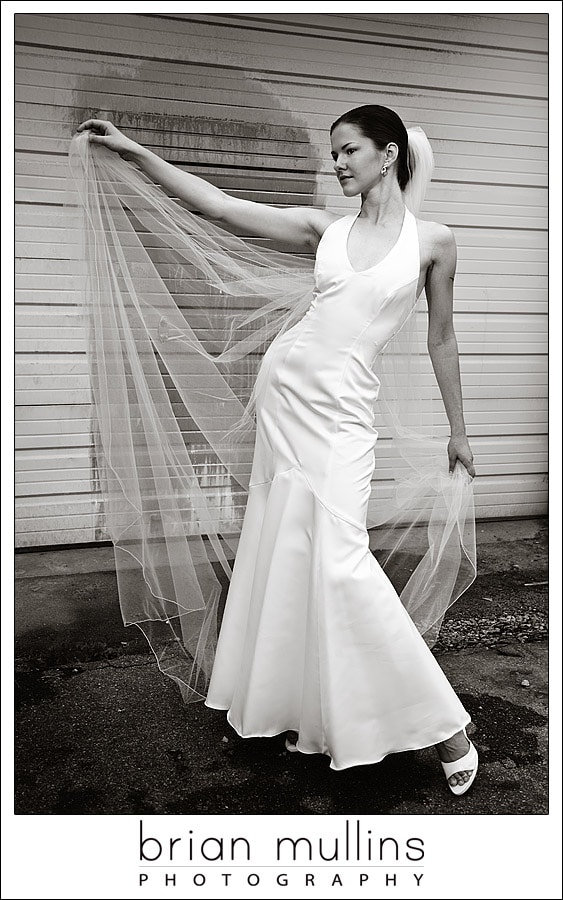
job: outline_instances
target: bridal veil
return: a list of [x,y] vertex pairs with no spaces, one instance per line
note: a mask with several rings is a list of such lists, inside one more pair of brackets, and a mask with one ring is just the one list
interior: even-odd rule
[[[221,607],[242,523],[253,455],[257,372],[263,352],[275,337],[301,319],[314,297],[314,262],[307,257],[275,251],[224,230],[175,201],[134,166],[81,133],[71,140],[70,156],[75,212],[79,212],[87,274],[84,287],[84,307],[93,404],[94,452],[107,533],[114,544],[121,610],[126,625],[135,624],[145,633],[161,670],[177,682],[186,701],[204,698],[212,667]],[[425,346],[427,310],[420,299],[405,325],[380,355],[378,374],[382,386],[376,412],[379,422],[374,487],[368,517],[373,549],[418,628],[432,645],[446,611],[475,577],[475,531],[471,480],[460,463],[448,474],[447,433]],[[423,131],[409,130],[409,162],[415,176],[404,200],[416,213],[431,173],[431,152]]]

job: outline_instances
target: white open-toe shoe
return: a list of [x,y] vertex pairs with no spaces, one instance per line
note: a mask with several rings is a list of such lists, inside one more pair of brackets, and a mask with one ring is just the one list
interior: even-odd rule
[[[299,752],[297,745],[298,735],[294,732],[290,732],[286,738],[285,743],[285,748],[290,752]],[[295,738],[292,736],[295,735]]]
[[[465,755],[459,759],[453,762],[448,762],[440,761],[451,791],[456,795],[462,795],[470,788],[474,781],[477,773],[478,765],[478,754],[476,749],[472,742],[468,738],[469,744],[469,749]],[[463,771],[471,771],[471,776],[465,783],[461,784],[451,785],[448,779],[453,775]]]

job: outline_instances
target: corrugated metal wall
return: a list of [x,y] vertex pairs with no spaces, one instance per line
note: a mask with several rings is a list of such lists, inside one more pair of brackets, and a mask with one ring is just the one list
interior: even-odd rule
[[90,395],[78,289],[78,249],[62,205],[68,143],[77,123],[91,115],[109,116],[137,140],[237,195],[277,204],[311,204],[326,196],[329,208],[349,212],[350,202],[342,198],[331,168],[328,128],[337,116],[352,106],[375,101],[395,108],[408,124],[422,124],[434,147],[438,169],[423,215],[451,225],[457,237],[460,258],[456,288],[456,324],[460,346],[467,422],[479,472],[476,489],[479,516],[542,515],[546,504],[546,410],[547,15],[326,14],[114,15],[16,15],[17,289],[17,541],[22,547],[104,539],[90,435]]

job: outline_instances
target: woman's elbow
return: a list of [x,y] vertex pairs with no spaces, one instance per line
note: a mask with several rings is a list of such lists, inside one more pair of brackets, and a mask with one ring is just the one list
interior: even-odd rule
[[205,207],[202,211],[205,217],[213,220],[218,223],[225,225],[229,225],[228,204],[228,198],[225,194],[223,197],[219,196],[214,196],[207,201]]
[[457,341],[455,333],[453,329],[449,327],[429,333],[427,343],[428,349],[431,355],[434,353],[438,354],[443,353],[457,352]]

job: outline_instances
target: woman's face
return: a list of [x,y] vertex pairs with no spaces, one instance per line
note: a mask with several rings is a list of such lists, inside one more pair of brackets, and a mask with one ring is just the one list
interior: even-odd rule
[[385,161],[385,151],[380,151],[375,145],[372,140],[364,135],[357,126],[349,123],[340,123],[333,131],[331,137],[331,155],[334,161],[334,168],[345,196],[365,195],[381,178],[381,169]]

